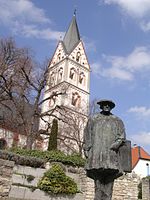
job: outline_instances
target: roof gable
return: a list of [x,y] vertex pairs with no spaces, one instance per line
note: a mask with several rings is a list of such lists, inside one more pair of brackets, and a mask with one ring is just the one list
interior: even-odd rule
[[51,60],[49,68],[50,67],[51,67],[58,63],[66,57],[66,53],[64,47],[64,46],[61,41],[58,43],[58,44],[56,49],[53,55]]
[[132,170],[134,168],[140,159],[149,160],[150,160],[150,156],[142,147],[138,146],[137,146],[133,148],[132,149]]
[[69,58],[77,62],[81,65],[88,69],[90,68],[86,54],[84,48],[82,41],[79,42],[79,43],[71,53],[69,56]]

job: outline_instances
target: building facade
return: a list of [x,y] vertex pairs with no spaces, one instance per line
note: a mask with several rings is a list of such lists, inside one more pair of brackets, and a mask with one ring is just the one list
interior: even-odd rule
[[[46,129],[47,124],[46,121],[50,122],[55,115],[59,118],[59,146],[63,147],[68,152],[71,148],[73,152],[77,147],[77,151],[81,151],[83,132],[84,127],[87,120],[89,107],[89,96],[90,74],[90,68],[82,40],[81,40],[76,20],[76,16],[74,15],[67,31],[63,39],[64,40],[59,41],[53,56],[49,64],[49,69],[46,87],[45,89],[44,98],[45,99],[51,96],[53,97],[44,103],[42,109],[42,113],[51,113],[50,116],[45,116],[43,121],[41,121],[40,126],[41,129]],[[43,149],[46,149],[48,140],[45,140]]]
[[134,146],[132,149],[132,171],[134,172],[142,178],[148,176],[150,176],[150,156],[142,147],[138,146]]

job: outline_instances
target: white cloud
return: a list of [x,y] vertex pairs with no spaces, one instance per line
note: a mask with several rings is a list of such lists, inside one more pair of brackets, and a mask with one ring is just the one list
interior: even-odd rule
[[[91,67],[93,69],[93,73],[98,74],[96,75],[102,76],[128,81],[130,81],[134,79],[136,75],[136,73],[145,73],[148,71],[150,71],[150,51],[148,47],[143,47],[138,47],[133,50],[129,55],[125,56],[117,56],[103,55],[102,57],[106,64],[105,65],[107,66],[102,67],[102,64],[96,63],[92,64]],[[108,66],[110,67],[105,67]]]
[[146,108],[145,106],[140,106],[142,107],[134,106],[136,107],[131,107],[128,111],[128,112],[133,113],[138,117],[138,118],[143,119],[143,116],[145,118],[150,117],[150,108]]
[[104,0],[102,1],[106,4],[115,4],[119,6],[123,12],[127,14],[136,19],[137,19],[137,21],[143,30],[146,31],[150,30],[149,26],[150,20],[149,22],[150,12],[150,0]]
[[116,4],[118,5],[125,11],[129,14],[136,17],[142,17],[149,13],[150,9],[150,1],[148,0],[105,0],[103,1],[107,4]]
[[143,31],[145,32],[150,31],[150,21],[146,23],[147,22],[142,21],[140,25]]
[[8,28],[12,31],[17,34],[21,34],[29,37],[33,36],[38,38],[49,39],[59,39],[62,34],[62,33],[55,31],[54,31],[49,28],[45,28],[42,26],[46,26],[50,27],[51,20],[47,17],[43,9],[39,8],[34,5],[32,1],[26,0],[0,0],[0,24],[2,24]]
[[16,26],[16,29],[14,29],[16,33],[19,33],[21,31],[24,36],[29,37],[34,37],[42,39],[53,40],[61,39],[59,38],[65,34],[62,32],[60,32],[54,31],[49,28],[42,29],[38,29],[38,27],[34,25],[23,25],[19,31],[18,30]]
[[133,143],[143,145],[149,145],[150,141],[150,132],[141,132],[137,134],[134,134],[130,137]]

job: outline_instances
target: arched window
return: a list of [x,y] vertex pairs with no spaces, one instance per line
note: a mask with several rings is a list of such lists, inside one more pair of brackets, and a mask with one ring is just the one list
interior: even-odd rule
[[62,60],[61,59],[61,54],[60,52],[57,56],[58,61]]
[[75,93],[72,93],[72,103],[71,104],[76,107],[80,107],[81,98],[79,94],[77,92],[73,92]]
[[84,73],[82,71],[79,76],[79,82],[80,84],[84,83],[85,77]]
[[74,79],[75,77],[75,70],[76,69],[72,68],[71,67],[69,77],[70,79]]
[[57,100],[57,92],[53,92],[52,95],[52,97],[49,102],[49,106],[51,107],[55,105]]
[[55,82],[55,73],[53,71],[50,75],[49,81],[48,85],[50,86],[54,86]]
[[76,55],[76,61],[79,62],[80,61],[81,53],[78,51]]
[[62,81],[63,69],[61,66],[60,69],[58,71],[58,78],[59,82],[61,79]]

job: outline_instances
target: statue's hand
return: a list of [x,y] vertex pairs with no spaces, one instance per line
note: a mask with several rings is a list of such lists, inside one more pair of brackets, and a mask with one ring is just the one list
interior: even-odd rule
[[114,151],[118,151],[119,147],[120,147],[120,143],[117,142],[113,143],[110,147],[110,149]]

